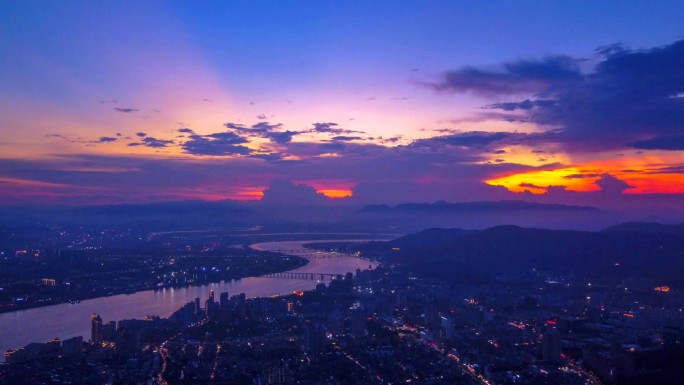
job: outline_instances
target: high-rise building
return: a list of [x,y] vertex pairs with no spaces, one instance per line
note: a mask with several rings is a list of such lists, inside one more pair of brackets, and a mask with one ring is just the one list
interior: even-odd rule
[[219,316],[220,320],[225,321],[229,320],[230,314],[230,306],[229,293],[227,292],[223,292],[220,294],[219,311]]
[[357,338],[361,338],[365,335],[366,331],[366,324],[367,320],[366,316],[362,311],[358,310],[351,314],[350,332],[353,337]]
[[74,337],[63,341],[61,346],[63,355],[67,355],[78,354],[83,352],[83,339],[82,335],[77,337]]
[[199,316],[201,311],[200,300],[200,299],[198,296],[194,301],[194,308],[195,316]]
[[214,306],[214,302],[213,291],[212,291],[209,298],[205,301],[205,315],[207,318],[211,317],[213,310]]
[[91,316],[91,341],[94,343],[100,343],[103,341],[102,336],[102,329],[103,323],[102,319],[99,314],[93,313]]
[[559,331],[554,327],[547,326],[547,327],[543,335],[542,344],[542,357],[544,361],[550,361],[555,362],[560,361],[561,357],[561,336]]
[[326,318],[326,322],[327,330],[334,335],[343,334],[344,332],[344,318],[342,313],[339,308],[335,308],[335,309],[327,314]]
[[440,325],[442,329],[444,339],[450,340],[454,338],[455,331],[454,326],[454,319],[452,315],[449,314],[440,316]]
[[287,382],[287,371],[286,366],[280,365],[269,366],[266,373],[267,377],[267,382],[270,384],[281,384]]
[[310,320],[305,323],[303,340],[303,344],[306,351],[311,354],[315,354],[320,353],[324,350],[326,341],[325,334],[325,329],[323,325],[317,322],[316,322]]
[[110,341],[110,342],[115,340],[116,332],[116,323],[115,321],[111,321],[106,324],[105,323],[102,327],[101,337],[103,341]]
[[440,321],[439,318],[439,312],[436,304],[434,301],[430,301],[425,305],[424,310],[425,326],[431,329],[438,325]]

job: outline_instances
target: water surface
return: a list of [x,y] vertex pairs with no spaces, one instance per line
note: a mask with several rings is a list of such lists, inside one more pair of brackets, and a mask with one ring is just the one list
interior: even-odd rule
[[[45,342],[55,337],[64,339],[76,336],[83,336],[85,340],[90,339],[90,314],[99,313],[105,322],[136,318],[143,318],[147,315],[155,315],[167,317],[183,305],[199,297],[204,301],[212,288],[217,293],[228,291],[230,296],[244,292],[250,298],[292,293],[297,290],[312,290],[320,281],[251,277],[241,279],[181,288],[167,288],[159,290],[148,290],[130,294],[124,294],[85,300],[75,304],[61,304],[0,314],[0,353],[8,349],[22,347],[31,342]],[[328,273],[343,274],[354,271],[358,268],[363,270],[376,265],[368,260],[319,251],[320,258],[311,258],[308,264],[291,271],[309,273]],[[286,250],[301,250],[306,243],[353,241],[351,240],[308,240],[300,241],[266,242],[252,245],[254,249],[267,251]],[[311,255],[312,251],[290,252],[293,255]]]

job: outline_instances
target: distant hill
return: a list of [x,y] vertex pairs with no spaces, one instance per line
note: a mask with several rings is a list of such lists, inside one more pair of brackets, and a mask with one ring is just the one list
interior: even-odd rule
[[0,224],[9,225],[16,227],[36,227],[36,223],[55,225],[119,225],[144,227],[148,226],[156,230],[171,229],[207,229],[217,227],[225,227],[227,223],[238,224],[246,222],[242,219],[253,215],[253,210],[242,203],[229,200],[214,201],[189,200],[184,201],[143,204],[132,204],[66,207],[62,206],[8,207],[0,208]]
[[[512,226],[499,226],[474,232],[456,229],[434,229],[402,237],[386,243],[378,242],[360,247],[363,252],[382,254],[392,261],[410,265],[433,275],[446,276],[457,271],[467,271],[481,276],[522,274],[533,269],[559,274],[616,279],[632,276],[649,278],[661,284],[684,286],[684,235],[675,231],[652,231],[652,226],[630,232],[615,230],[597,232],[535,229]],[[630,230],[636,227],[624,225]]]
[[604,230],[606,232],[639,232],[662,233],[669,233],[682,234],[684,237],[684,224],[676,224],[672,225],[656,223],[642,222],[629,222],[610,227]]
[[[358,211],[358,219],[367,223],[380,224],[390,224],[401,231],[412,232],[420,229],[437,227],[448,228],[467,226],[471,228],[484,228],[502,224],[515,224],[529,227],[556,228],[584,228],[596,229],[601,228],[597,221],[605,220],[610,214],[593,207],[556,204],[544,204],[513,200],[498,201],[460,202],[410,203],[393,206],[383,205],[377,205],[365,206]],[[616,221],[608,221],[606,225]]]
[[396,251],[407,250],[421,250],[422,253],[437,255],[441,255],[445,251],[444,246],[449,243],[458,239],[468,234],[475,233],[471,230],[455,229],[444,229],[436,228],[422,231],[418,233],[406,235],[388,242],[373,242],[365,244],[359,247],[364,251],[369,252],[384,252],[388,250]]
[[451,203],[440,201],[433,203],[415,203],[401,204],[396,206],[380,205],[372,205],[364,207],[360,211],[363,213],[399,213],[422,212],[444,213],[451,212],[475,212],[480,213],[490,211],[524,211],[528,212],[543,211],[588,211],[597,212],[599,209],[587,206],[577,206],[557,204],[543,204],[514,200],[507,200],[503,201],[493,201],[465,202]]

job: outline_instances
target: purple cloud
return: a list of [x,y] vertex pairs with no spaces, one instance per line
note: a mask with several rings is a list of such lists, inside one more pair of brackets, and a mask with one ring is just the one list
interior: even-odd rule
[[576,59],[566,56],[552,56],[537,60],[523,60],[501,64],[500,68],[490,69],[485,69],[470,67],[445,72],[439,82],[426,85],[438,91],[457,93],[469,92],[487,95],[536,93],[547,89],[551,87],[579,80],[583,78]]
[[139,111],[138,109],[130,108],[114,108],[115,111],[123,113],[130,113]]
[[452,72],[452,82],[445,81],[435,88],[454,92],[466,90],[481,90],[493,95],[511,95],[512,90],[536,95],[521,101],[501,102],[484,107],[519,113],[531,122],[544,126],[559,127],[553,138],[546,138],[564,144],[570,150],[605,150],[629,147],[644,149],[659,149],[676,151],[684,149],[684,141],[681,135],[684,116],[684,70],[684,39],[668,45],[642,50],[630,50],[622,46],[613,46],[597,50],[599,62],[587,74],[580,74],[568,60],[542,60],[540,66],[521,65],[517,66],[504,65],[505,75],[474,69]]

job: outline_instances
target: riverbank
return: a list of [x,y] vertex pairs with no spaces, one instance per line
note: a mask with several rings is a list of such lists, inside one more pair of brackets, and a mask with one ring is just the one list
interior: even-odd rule
[[260,265],[256,271],[253,269],[244,274],[235,274],[228,272],[221,274],[210,274],[203,277],[199,276],[191,282],[185,282],[181,284],[166,283],[158,284],[152,284],[145,282],[124,287],[100,289],[91,292],[72,295],[67,298],[54,298],[49,301],[41,301],[26,303],[20,302],[7,305],[0,304],[0,313],[8,313],[64,304],[76,304],[83,301],[120,295],[132,295],[141,292],[150,290],[179,289],[197,286],[203,286],[224,281],[238,280],[250,277],[256,277],[269,274],[285,272],[303,267],[310,262],[305,258],[292,255],[280,255],[282,263],[274,265],[264,263]]
[[[146,290],[130,294],[122,294],[85,300],[75,304],[66,303],[0,314],[0,351],[23,346],[34,341],[47,341],[58,336],[61,340],[82,335],[87,341],[91,332],[90,316],[94,313],[99,314],[105,322],[129,319],[143,319],[148,315],[167,317],[187,303],[199,298],[206,298],[211,290],[217,293],[228,292],[232,294],[244,293],[247,298],[268,297],[275,295],[286,295],[298,291],[313,290],[321,281],[308,279],[304,280],[261,277],[252,277],[180,288],[166,288],[158,290]],[[352,257],[337,257],[333,258],[312,258],[310,262],[288,271],[306,273],[329,273],[342,274],[376,267],[376,263]],[[302,244],[311,242],[311,239],[301,241],[273,242],[249,245],[259,251],[291,250],[302,249]],[[289,252],[287,256],[298,256]],[[310,254],[310,250],[302,255]]]

